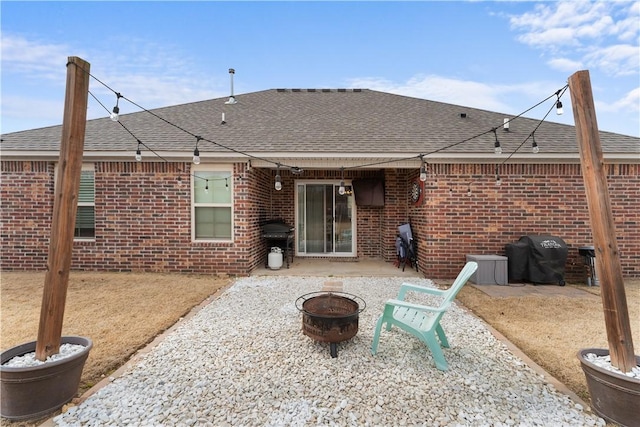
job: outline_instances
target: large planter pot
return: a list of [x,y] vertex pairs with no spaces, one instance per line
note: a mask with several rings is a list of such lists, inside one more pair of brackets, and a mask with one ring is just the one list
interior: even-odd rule
[[[84,346],[84,350],[59,360],[54,361],[31,367],[16,367],[0,366],[1,404],[0,416],[12,420],[23,420],[40,418],[55,411],[71,400],[77,394],[83,368],[93,343],[89,338],[73,336],[66,336],[61,338],[61,344],[76,344]],[[4,364],[12,358],[34,352],[36,348],[36,341],[14,347],[2,352],[0,363]]]
[[[640,380],[607,370],[593,364],[586,359],[587,353],[592,353],[598,356],[609,356],[609,349],[592,348],[580,350],[578,356],[587,381],[588,388],[591,399],[591,406],[595,413],[609,422],[627,427],[640,426]],[[640,356],[636,356],[636,363],[640,366]]]

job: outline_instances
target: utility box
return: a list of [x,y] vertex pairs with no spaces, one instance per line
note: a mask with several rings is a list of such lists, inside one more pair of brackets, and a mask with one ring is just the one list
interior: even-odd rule
[[473,283],[479,285],[508,285],[508,258],[504,256],[492,255],[466,255],[467,262],[472,261],[476,262],[478,264],[478,268],[470,278],[469,280]]

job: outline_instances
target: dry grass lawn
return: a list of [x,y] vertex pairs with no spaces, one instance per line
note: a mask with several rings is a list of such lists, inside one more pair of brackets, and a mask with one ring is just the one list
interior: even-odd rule
[[[608,348],[604,317],[599,287],[591,287],[568,284],[585,291],[585,297],[534,296],[501,298],[493,298],[472,286],[465,286],[458,295],[458,300],[468,308],[505,336],[535,362],[584,400],[589,401],[586,380],[577,357],[577,352],[584,348]],[[633,339],[636,354],[640,354],[640,280],[625,280],[625,288]]]
[[[119,367],[155,337],[174,324],[194,307],[230,284],[230,278],[207,275],[196,275],[71,272],[63,330],[63,335],[78,335],[90,337],[95,343],[83,372],[80,394]],[[505,336],[533,360],[583,398],[588,401],[585,379],[576,356],[578,349],[588,347],[607,347],[602,305],[599,296],[599,288],[580,286],[583,290],[593,293],[585,298],[575,298],[532,296],[515,298],[493,298],[471,286],[465,286],[458,298],[463,304]],[[36,339],[44,279],[44,272],[3,272],[1,276],[0,342],[2,350]],[[640,349],[640,279],[625,283],[636,352]],[[34,425],[27,423],[10,423],[3,419],[3,425],[21,426]]]

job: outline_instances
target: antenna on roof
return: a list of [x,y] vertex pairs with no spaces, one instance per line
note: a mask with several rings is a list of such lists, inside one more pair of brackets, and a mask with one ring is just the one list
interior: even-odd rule
[[232,68],[229,69],[230,79],[230,86],[231,94],[229,100],[224,103],[227,104],[235,104],[238,102],[237,101],[234,96],[233,81],[233,75],[235,74],[235,70]]

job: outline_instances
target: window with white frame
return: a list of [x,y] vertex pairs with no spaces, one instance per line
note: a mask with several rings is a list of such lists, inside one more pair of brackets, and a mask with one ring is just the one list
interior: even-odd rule
[[233,191],[232,172],[231,168],[198,168],[193,170],[192,177],[192,240],[228,241],[232,240],[233,220]]
[[79,239],[95,239],[95,178],[93,165],[83,165],[81,173],[76,217],[74,233],[74,238]]
[[[83,164],[81,172],[77,208],[74,231],[74,240],[91,240],[95,238],[95,187],[94,164]],[[55,171],[55,180],[58,181],[58,164],[56,164]]]

